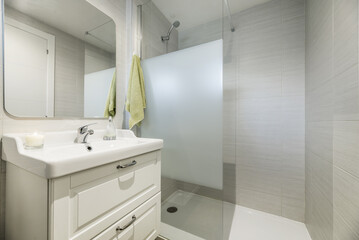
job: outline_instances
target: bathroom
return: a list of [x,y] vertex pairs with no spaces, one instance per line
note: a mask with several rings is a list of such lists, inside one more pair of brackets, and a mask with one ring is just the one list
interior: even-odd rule
[[[1,91],[0,130],[2,154],[0,186],[0,239],[60,239],[255,240],[359,240],[359,38],[359,1],[355,0],[126,0],[2,0]],[[141,102],[130,101],[140,96]],[[40,145],[32,145],[40,139]]]

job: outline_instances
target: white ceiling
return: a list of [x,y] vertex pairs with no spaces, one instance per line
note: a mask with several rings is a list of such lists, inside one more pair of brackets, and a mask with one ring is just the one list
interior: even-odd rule
[[[113,53],[115,45],[115,25],[110,18],[94,7],[85,0],[5,0],[5,4],[27,15],[79,38]],[[178,29],[180,31],[221,18],[222,14],[222,0],[152,0],[153,2],[171,23],[178,19],[181,23]],[[228,0],[232,15],[239,12],[257,5],[270,1],[271,0]],[[97,29],[90,32],[95,38],[84,34],[93,29]],[[136,0],[146,4],[150,0]],[[100,28],[96,28],[103,24],[105,25]],[[102,41],[97,40],[99,37]],[[103,43],[104,41],[110,44]]]
[[[197,26],[221,18],[222,14],[222,0],[157,0],[152,0],[159,9],[166,17],[171,23],[178,19],[181,23],[180,27],[177,30],[179,31],[188,29],[192,27]],[[239,12],[260,4],[271,1],[272,0],[228,0],[230,8],[232,15]],[[227,12],[224,13],[227,15]]]
[[[8,6],[9,6],[29,16],[78,38],[84,40],[105,50],[113,52],[115,45],[115,26],[112,20],[106,15],[90,4],[85,0],[9,0],[5,0],[5,13]],[[89,36],[85,34],[88,30],[94,36]],[[102,41],[98,40],[99,37]]]

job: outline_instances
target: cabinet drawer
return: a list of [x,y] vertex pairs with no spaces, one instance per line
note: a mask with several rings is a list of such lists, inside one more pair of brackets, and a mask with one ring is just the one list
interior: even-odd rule
[[160,191],[160,160],[151,158],[130,167],[118,170],[116,173],[76,187],[70,190],[70,223],[72,236],[76,239],[83,239],[87,236],[91,235],[97,231],[97,234],[104,229],[112,224],[133,209],[141,204]]
[[93,239],[96,240],[153,240],[159,235],[160,213],[160,194],[158,194],[153,197],[120,220],[101,233]]
[[157,157],[158,152],[150,152],[152,153],[148,153],[141,155],[133,157],[112,163],[102,166],[94,168],[77,173],[73,175],[71,175],[71,188],[74,188],[86,183],[100,179],[110,175],[115,174],[122,170],[124,170],[116,168],[120,165],[124,166],[123,165],[131,163],[135,161],[136,163],[135,167],[136,165],[140,165],[149,161],[154,161]]

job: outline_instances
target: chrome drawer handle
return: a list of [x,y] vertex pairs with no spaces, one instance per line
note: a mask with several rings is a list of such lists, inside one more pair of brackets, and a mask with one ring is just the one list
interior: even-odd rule
[[117,169],[120,169],[130,167],[136,165],[137,163],[134,159],[132,162],[124,165],[119,165],[118,164]]
[[129,223],[122,227],[118,227],[116,228],[116,232],[125,230],[127,228],[135,222],[137,218],[136,217],[134,214],[132,217],[132,219]]

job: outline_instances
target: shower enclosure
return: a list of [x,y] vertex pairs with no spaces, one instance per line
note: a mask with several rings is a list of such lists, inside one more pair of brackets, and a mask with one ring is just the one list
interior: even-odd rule
[[[162,234],[172,239],[248,239],[241,236],[249,229],[236,222],[238,215],[244,224],[249,222],[240,211],[244,208],[250,217],[253,209],[301,222],[305,222],[306,196],[305,153],[305,0],[283,0],[237,1],[201,0],[195,1],[151,0],[142,5],[142,33],[139,38],[142,43],[142,61],[145,73],[145,82],[149,104],[141,131],[143,137],[156,137],[164,139],[162,166],[162,193],[163,197],[162,216]],[[222,43],[221,57],[214,57],[215,50],[206,48],[216,43]],[[223,66],[221,77],[216,77],[214,63],[218,58],[222,59],[215,64]],[[191,237],[178,237],[182,234],[191,234]],[[220,80],[221,88],[214,84]],[[173,235],[169,235],[175,230],[181,230]],[[168,34],[170,39],[161,39]]]
[[[222,213],[221,195],[222,185],[222,52],[222,41],[218,40],[165,55],[145,60],[142,63],[146,85],[147,109],[141,131],[142,137],[164,138],[165,145],[162,152],[162,234],[171,239],[176,239],[179,229],[206,239],[221,239]],[[207,200],[208,196],[214,200]]]
[[[140,30],[138,37],[140,41],[138,49],[144,74],[146,91],[147,107],[145,113],[145,119],[137,133],[143,137],[164,139],[164,147],[162,151],[162,187],[161,236],[173,240],[194,240],[198,239],[219,240],[223,238],[223,163],[222,158],[223,114],[223,79],[222,0],[211,1],[211,14],[197,14],[203,10],[201,5],[188,1],[173,1],[151,0],[137,3],[137,25]],[[206,24],[204,32],[194,31],[201,24]],[[213,30],[211,35],[209,29]]]

